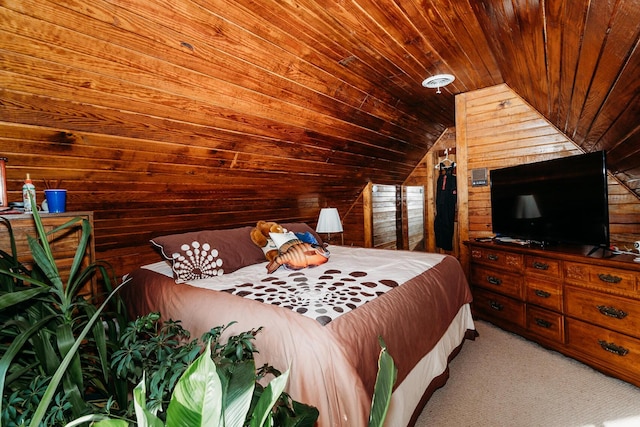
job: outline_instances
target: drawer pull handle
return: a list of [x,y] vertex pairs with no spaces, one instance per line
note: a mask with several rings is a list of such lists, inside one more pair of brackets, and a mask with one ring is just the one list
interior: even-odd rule
[[499,278],[492,276],[487,276],[487,282],[491,283],[490,284],[499,286],[502,284],[502,280]]
[[551,293],[538,289],[537,288],[534,292],[536,296],[543,298],[549,298],[551,295]]
[[613,307],[601,305],[598,305],[597,308],[601,314],[605,315],[606,316],[621,319],[625,318],[628,314],[622,310],[617,309]]
[[549,265],[545,263],[534,261],[533,263],[533,267],[536,269],[541,270],[545,270],[545,271],[549,269]]
[[499,259],[498,255],[494,254],[489,254],[488,253],[487,258],[492,261],[497,261]]
[[536,324],[541,327],[549,329],[552,325],[552,323],[546,320],[540,318],[536,318],[535,321]]
[[622,278],[617,276],[613,276],[609,274],[599,274],[598,276],[601,281],[608,283],[616,284],[621,282]]
[[495,301],[490,301],[489,304],[491,308],[497,311],[501,311],[504,309],[504,305],[501,304]]
[[620,356],[624,356],[628,354],[629,350],[621,346],[619,346],[614,343],[609,343],[603,340],[598,340],[598,342],[603,349],[607,351]]

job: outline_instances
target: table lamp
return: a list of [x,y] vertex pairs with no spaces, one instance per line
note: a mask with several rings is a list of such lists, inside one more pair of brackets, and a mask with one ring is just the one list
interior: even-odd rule
[[[328,233],[327,241],[331,243],[331,233],[343,233],[343,228],[337,208],[321,208],[316,228],[316,232],[321,233]],[[341,234],[342,239],[341,240],[343,245],[344,243],[343,237]]]

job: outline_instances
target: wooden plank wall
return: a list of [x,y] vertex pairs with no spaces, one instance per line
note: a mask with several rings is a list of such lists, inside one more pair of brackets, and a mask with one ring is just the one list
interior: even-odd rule
[[[481,237],[491,236],[490,187],[470,187],[470,171],[475,168],[494,169],[583,153],[570,139],[553,126],[506,85],[499,85],[493,87],[458,95],[456,101],[456,128],[458,155],[459,220],[461,224],[460,241]],[[621,185],[610,174],[609,181],[609,197],[611,242],[622,248],[633,248],[632,243],[640,238],[640,202],[634,193]]]
[[[392,97],[376,83],[366,82],[339,63],[340,57],[330,59],[309,48],[295,32],[308,27],[301,19],[294,22],[253,1],[254,12],[233,1],[167,3],[155,1],[115,2],[96,0],[89,3],[27,0],[0,5],[2,64],[0,71],[0,155],[9,157],[7,168],[9,200],[17,202],[26,172],[34,178],[40,201],[46,182],[56,182],[68,189],[68,210],[94,211],[97,258],[110,262],[120,276],[138,265],[159,260],[148,239],[163,234],[255,224],[256,220],[304,221],[314,226],[320,208],[330,204],[344,214],[371,178],[400,184],[429,146],[427,120],[418,120],[422,113]],[[267,16],[273,15],[287,30],[272,26]]]
[[396,206],[398,188],[393,185],[378,184],[374,183],[372,189],[373,234],[373,247],[381,249],[398,249],[397,234],[397,218],[398,214]]
[[[454,229],[454,234],[453,251],[445,251],[440,248],[436,248],[434,226],[435,218],[437,213],[435,199],[438,173],[435,168],[446,156],[444,150],[456,152],[456,132],[455,128],[448,128],[442,134],[431,149],[404,182],[404,186],[423,186],[425,190],[424,204],[425,220],[425,249],[430,252],[446,252],[454,256],[458,256],[458,229],[457,220]],[[449,159],[456,160],[456,154],[448,154]]]
[[341,219],[343,226],[343,230],[344,244],[348,246],[371,247],[372,243],[371,237],[372,223],[371,198],[371,183],[369,183],[350,207],[343,216],[341,212]]
[[406,221],[403,222],[406,224],[406,230],[407,240],[405,245],[407,250],[414,250],[425,251],[425,211],[424,186],[403,186],[403,198],[406,204]]
[[423,186],[400,186],[370,183],[365,188],[357,200],[342,219],[343,224],[345,245],[391,249],[425,250],[425,190]]

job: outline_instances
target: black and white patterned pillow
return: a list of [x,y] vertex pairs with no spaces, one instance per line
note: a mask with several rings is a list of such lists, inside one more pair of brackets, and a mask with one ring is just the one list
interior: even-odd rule
[[251,240],[250,233],[253,227],[242,227],[225,230],[207,230],[163,236],[152,239],[151,243],[159,248],[164,258],[171,263],[176,283],[182,283],[193,280],[218,276],[230,273],[240,268],[265,261],[263,252]]
[[202,243],[198,241],[195,241],[181,245],[180,250],[171,254],[172,266],[177,283],[193,280],[217,276],[224,274],[223,261],[219,256],[219,251],[206,242]]

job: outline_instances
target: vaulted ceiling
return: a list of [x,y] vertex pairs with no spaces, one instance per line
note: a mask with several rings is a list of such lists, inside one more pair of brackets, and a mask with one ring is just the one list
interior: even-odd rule
[[[54,70],[67,76],[80,69],[99,70],[99,74],[183,97],[202,84],[202,95],[225,107],[226,120],[241,118],[248,126],[263,127],[270,121],[295,127],[266,135],[310,145],[322,145],[331,152],[369,147],[373,157],[393,162],[395,152],[409,165],[414,164],[445,128],[454,126],[454,95],[505,82],[585,151],[607,149],[611,171],[637,191],[640,186],[640,99],[640,0],[298,0],[266,1],[244,0],[160,0],[144,2],[132,0],[58,1],[4,2],[2,29],[3,52],[28,56],[67,55],[69,70]],[[21,72],[49,81],[59,80],[44,66],[5,55],[4,81],[15,79]],[[117,92],[78,73],[77,79],[60,80],[79,103],[103,105],[83,95],[83,89]],[[322,110],[322,116],[286,120],[258,110],[270,104],[279,109],[283,101],[299,109]],[[425,78],[442,73],[452,74],[456,80],[439,94],[420,85]],[[100,48],[103,62],[92,63],[68,53],[81,50],[83,55],[95,55]],[[243,117],[243,102],[257,105],[253,113],[268,122]],[[154,83],[141,77],[169,64]],[[261,95],[260,101],[233,91],[235,87]],[[322,126],[339,127],[345,141],[335,137]],[[12,84],[2,85],[9,90],[28,93],[36,82],[28,89]],[[16,47],[26,41],[34,46],[30,51]],[[162,82],[171,73],[182,73],[171,82]],[[73,33],[79,38],[73,43],[66,43]],[[143,103],[154,99],[136,100],[144,111]],[[167,104],[159,96],[155,105]],[[402,175],[406,169],[390,167]],[[301,128],[306,137],[294,135]],[[124,84],[121,89],[135,95]],[[47,95],[42,86],[35,91]],[[127,108],[137,111],[132,101]],[[86,43],[82,50],[75,43]],[[115,45],[107,49],[103,42]]]
[[[640,1],[562,0],[364,0],[336,1],[308,0],[275,4],[247,5],[248,10],[261,15],[285,31],[294,31],[297,38],[325,57],[320,62],[325,65],[327,56],[343,68],[328,71],[348,81],[363,80],[379,89],[367,91],[389,103],[402,104],[428,126],[426,132],[430,141],[445,127],[454,125],[454,95],[500,83],[506,83],[586,152],[607,149],[610,170],[636,192],[640,191],[640,75]],[[457,79],[438,94],[421,86],[422,79],[441,73],[452,74]]]
[[[611,173],[640,195],[640,0],[19,0],[0,1],[0,154],[9,157],[9,199],[17,198],[25,172],[31,172],[41,189],[46,179],[64,183],[69,190],[71,208],[96,212],[96,245],[102,251],[127,244],[146,245],[149,237],[170,229],[195,229],[207,221],[220,226],[251,223],[260,218],[313,220],[327,200],[346,211],[368,181],[400,185],[447,128],[455,126],[455,95],[500,84],[508,85],[586,152],[606,149]],[[422,86],[423,79],[442,73],[454,75],[455,81],[438,92]]]
[[[276,2],[243,2],[244,12],[261,17],[275,27],[262,36],[286,49],[274,35],[280,32],[292,35],[303,47],[297,51],[302,62],[321,68],[386,103],[402,106],[425,127],[417,127],[427,135],[427,146],[445,128],[454,125],[454,95],[505,82],[586,152],[603,149],[608,151],[610,170],[631,188],[640,191],[640,54],[640,2],[636,0],[603,1],[569,0],[360,0],[340,1],[304,0]],[[439,94],[421,86],[422,79],[441,73],[453,74],[456,80]],[[301,71],[291,68],[293,79]]]

